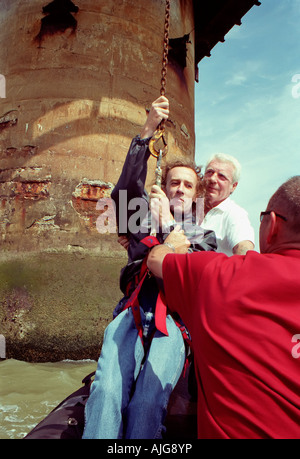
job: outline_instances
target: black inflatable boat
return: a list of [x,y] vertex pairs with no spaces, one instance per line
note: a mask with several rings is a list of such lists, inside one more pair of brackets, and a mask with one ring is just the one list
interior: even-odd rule
[[[23,438],[27,439],[81,439],[84,428],[84,410],[86,402],[89,396],[90,388],[95,373],[91,373],[82,380],[82,386],[76,391],[71,394],[56,407],[30,432]],[[166,432],[164,439],[172,440],[173,439],[196,439],[197,432],[196,407],[196,403],[190,394],[191,390],[188,386],[188,375],[181,377],[171,396],[168,408],[168,412],[165,420]]]

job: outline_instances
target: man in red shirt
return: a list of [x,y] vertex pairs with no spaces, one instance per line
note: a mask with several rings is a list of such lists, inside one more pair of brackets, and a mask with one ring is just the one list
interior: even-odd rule
[[151,251],[148,260],[148,266],[154,275],[163,279],[166,301],[170,310],[177,311],[190,331],[193,343],[198,391],[198,438],[300,438],[300,319],[300,176],[296,176],[284,183],[270,199],[266,211],[261,213],[260,240],[260,253],[248,251],[246,255],[229,257],[219,252],[186,253],[189,243],[183,233],[175,230],[167,238],[168,245],[161,245]]

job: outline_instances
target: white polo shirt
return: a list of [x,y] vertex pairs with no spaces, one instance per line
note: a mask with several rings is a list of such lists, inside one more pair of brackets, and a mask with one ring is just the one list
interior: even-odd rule
[[228,255],[232,255],[232,248],[242,241],[246,240],[251,241],[254,245],[254,230],[250,223],[248,213],[241,207],[229,198],[227,198],[217,206],[211,209],[206,215],[201,225],[202,228],[212,230],[215,232],[218,246],[217,251]]

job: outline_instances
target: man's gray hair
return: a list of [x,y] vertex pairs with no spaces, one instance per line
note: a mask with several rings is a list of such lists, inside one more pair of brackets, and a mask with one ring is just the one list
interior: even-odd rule
[[224,163],[228,163],[232,165],[233,167],[233,183],[238,182],[239,182],[240,177],[241,173],[241,166],[238,160],[234,157],[230,155],[222,153],[216,153],[211,156],[211,157],[207,162],[205,170],[207,169],[207,167],[211,161],[216,160]]

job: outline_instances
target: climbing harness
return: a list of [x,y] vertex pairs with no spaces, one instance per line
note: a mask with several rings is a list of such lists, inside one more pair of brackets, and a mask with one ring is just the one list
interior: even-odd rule
[[[131,308],[137,331],[143,345],[143,328],[138,297],[143,283],[150,274],[149,268],[147,266],[147,257],[145,257],[142,263],[141,269],[139,273],[128,286],[128,291],[132,291],[129,298],[124,306],[123,310]],[[160,331],[164,335],[168,336],[167,325],[166,327],[167,308],[166,301],[163,293],[160,291],[157,298],[155,310],[155,323],[156,329]],[[178,321],[174,319],[175,323],[180,330],[186,344],[191,348],[191,342],[188,331],[184,325]],[[139,241],[150,249],[160,244],[156,237],[150,235]]]
[[[159,181],[161,178],[160,163],[161,165],[161,158],[167,154],[167,144],[164,133],[165,131],[165,120],[163,119],[152,137],[149,143],[149,148],[152,155],[158,159],[157,169],[156,174],[156,184],[160,186]],[[166,87],[166,78],[168,61],[169,41],[170,14],[170,0],[166,0],[165,17],[164,31],[163,54],[161,76],[161,84],[160,95],[165,95]]]

